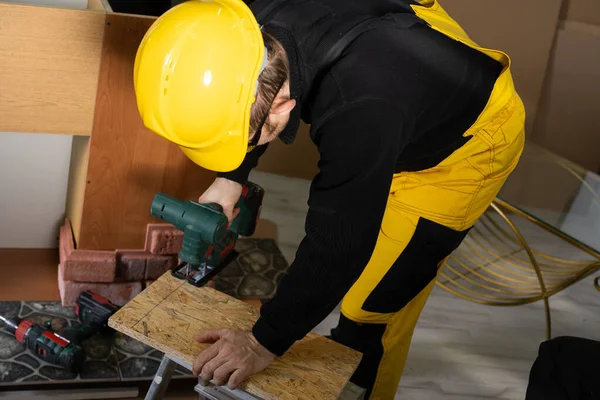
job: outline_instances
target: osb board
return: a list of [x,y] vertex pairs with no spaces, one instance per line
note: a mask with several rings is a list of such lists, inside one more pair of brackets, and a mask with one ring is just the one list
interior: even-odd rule
[[564,21],[559,31],[544,93],[540,106],[540,111],[535,131],[535,141],[559,155],[595,172],[600,171],[600,119],[598,119],[598,93],[600,93],[600,27],[576,22]]
[[[173,277],[168,271],[109,319],[109,326],[190,365],[207,345],[196,343],[193,336],[206,330],[217,329],[250,329],[258,317],[258,309],[210,288],[197,288]],[[290,400],[295,399],[332,400],[338,397],[360,361],[361,354],[316,334],[311,333],[304,339],[298,342],[282,357],[277,360],[266,370],[247,379],[241,389],[266,400]]]
[[143,248],[147,223],[160,222],[150,215],[150,206],[155,193],[162,192],[186,200],[198,198],[214,179],[214,173],[202,169],[190,161],[178,147],[147,130],[143,125],[137,108],[133,84],[133,68],[136,51],[143,36],[155,18],[107,13],[94,122],[90,145],[86,185],[83,201],[80,235],[76,239],[80,249],[110,250],[128,248]]
[[558,23],[562,0],[439,0],[442,6],[465,30],[471,38],[483,46],[496,48],[507,52],[513,61],[512,68],[516,87],[524,102],[527,112],[527,131],[531,131],[534,125],[547,67]]
[[598,25],[600,25],[600,0],[564,0],[568,3],[566,19],[570,21],[574,21]]
[[19,132],[90,135],[92,126],[105,18],[105,13],[99,12],[7,3],[0,3],[0,121],[0,132]]

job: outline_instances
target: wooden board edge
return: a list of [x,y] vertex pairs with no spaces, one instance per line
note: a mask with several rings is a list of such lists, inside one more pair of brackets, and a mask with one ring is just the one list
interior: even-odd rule
[[108,0],[88,0],[87,5],[87,9],[90,10],[97,11],[112,12],[112,8],[109,3]]
[[77,248],[81,229],[83,206],[87,181],[87,171],[90,145],[90,137],[84,136],[74,136],[72,145],[70,166],[67,190],[66,215],[71,223],[74,239],[74,247]]

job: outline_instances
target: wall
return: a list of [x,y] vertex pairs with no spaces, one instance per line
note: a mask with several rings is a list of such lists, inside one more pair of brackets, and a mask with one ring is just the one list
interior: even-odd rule
[[65,135],[31,134],[15,133],[0,133],[0,205],[0,248],[55,248],[58,244],[57,240],[59,224],[64,214],[72,137]]
[[[0,215],[0,248],[56,248],[59,224],[64,215],[72,137],[63,135],[31,134],[0,132]],[[69,8],[86,9],[88,0],[31,0],[23,1],[7,0],[9,2]]]

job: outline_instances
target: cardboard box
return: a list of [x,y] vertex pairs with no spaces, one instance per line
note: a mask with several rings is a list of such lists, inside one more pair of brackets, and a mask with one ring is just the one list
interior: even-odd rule
[[566,19],[570,21],[581,22],[598,25],[600,25],[600,0],[568,0],[566,8]]
[[600,120],[598,116],[598,93],[600,93],[600,35],[600,26],[591,25],[575,22],[565,21],[561,23],[557,38],[556,45],[540,107],[539,115],[535,128],[534,141],[559,155],[595,172],[600,171]]

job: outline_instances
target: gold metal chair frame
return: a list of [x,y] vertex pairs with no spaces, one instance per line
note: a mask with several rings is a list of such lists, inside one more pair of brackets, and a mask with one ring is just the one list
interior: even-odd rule
[[[555,228],[535,218],[503,200],[496,198],[489,208],[472,229],[463,243],[446,261],[440,270],[436,283],[440,287],[461,298],[481,304],[497,306],[513,306],[531,303],[542,300],[545,308],[547,338],[551,339],[551,319],[549,298],[600,269],[600,252],[582,244]],[[554,234],[592,257],[592,260],[572,260],[560,258],[532,249],[513,221],[508,217],[507,212],[519,216]],[[564,163],[558,163],[581,181],[600,203],[600,197],[584,180],[581,175]],[[594,280],[594,287],[600,292],[600,276]],[[508,229],[498,222],[498,217],[506,223]]]

